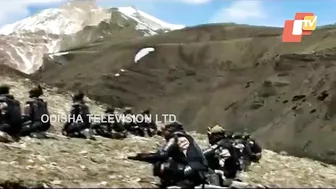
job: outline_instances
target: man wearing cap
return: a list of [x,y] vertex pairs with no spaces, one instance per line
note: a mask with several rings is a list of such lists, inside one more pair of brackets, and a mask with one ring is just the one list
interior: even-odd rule
[[245,132],[242,134],[243,143],[245,147],[243,151],[243,160],[245,167],[244,165],[244,170],[247,171],[251,163],[251,162],[258,163],[262,156],[262,149],[260,145],[253,139],[251,137],[249,133]]
[[22,136],[28,136],[40,138],[44,138],[46,137],[45,132],[51,127],[50,118],[46,121],[42,120],[45,116],[49,117],[49,112],[47,104],[40,96],[43,95],[43,90],[39,84],[37,87],[32,88],[29,92],[29,99],[25,104],[23,114],[22,116],[23,126],[20,132],[21,137]]
[[84,100],[85,96],[83,92],[79,91],[78,92],[74,94],[72,100],[73,102],[71,106],[69,119],[67,123],[65,123],[62,130],[62,134],[69,137],[73,137],[84,138],[88,139],[95,140],[95,139],[92,132],[90,120],[89,116],[90,112],[89,108],[86,104]]
[[130,157],[129,159],[141,160],[144,161],[159,162],[154,165],[154,176],[160,177],[161,181],[161,187],[165,188],[169,186],[178,186],[184,188],[192,188],[199,185],[206,183],[206,174],[209,172],[208,163],[201,150],[199,146],[192,137],[185,132],[182,124],[178,122],[174,122],[164,126],[162,133],[163,136],[166,140],[166,144],[159,150],[155,153],[147,154],[139,154],[134,157]]
[[227,138],[225,129],[219,125],[215,125],[214,127],[208,127],[208,139],[211,147],[207,149],[203,152],[205,156],[210,164],[210,168],[216,171],[221,176],[222,180],[222,186],[226,186],[231,184],[226,183],[227,179],[234,179],[240,169],[239,158],[239,154],[237,150],[233,145],[232,140]]

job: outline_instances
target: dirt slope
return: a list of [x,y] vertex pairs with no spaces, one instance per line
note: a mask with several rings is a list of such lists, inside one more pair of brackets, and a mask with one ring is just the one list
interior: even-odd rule
[[[334,91],[335,49],[330,49],[336,45],[335,36],[335,29],[330,28],[317,30],[310,36],[305,36],[302,42],[297,44],[287,44],[281,43],[281,28],[274,28],[231,25],[205,25],[145,38],[141,38],[118,43],[106,41],[71,52],[62,58],[67,59],[67,64],[62,66],[49,63],[35,75],[36,78],[65,90],[74,89],[81,89],[94,99],[117,106],[128,105],[133,105],[137,108],[151,107],[154,111],[163,113],[175,113],[187,128],[203,132],[206,127],[217,122],[222,124],[229,130],[247,130],[255,133],[265,147],[278,151],[285,150],[295,155],[312,157],[329,162],[336,163],[336,151],[333,140],[336,136],[334,121]],[[138,50],[148,46],[156,48],[155,52],[141,59],[137,64],[133,64],[133,59]],[[323,95],[322,91],[327,91],[327,98],[319,100],[318,96]],[[296,95],[306,95],[305,99],[296,100]],[[121,75],[116,77],[116,72]],[[120,69],[126,70],[121,73]]]
[[[61,123],[52,122],[54,128],[51,135],[55,139],[41,140],[26,138],[17,143],[7,144],[0,143],[0,147],[2,154],[0,157],[0,186],[4,187],[15,184],[19,184],[22,186],[65,187],[153,187],[156,180],[151,175],[151,165],[139,162],[131,161],[127,160],[126,157],[140,151],[153,151],[163,140],[158,137],[151,139],[136,137],[128,138],[122,141],[99,138],[97,141],[89,141],[77,139],[68,139],[58,134],[61,128]],[[278,154],[271,151],[265,150],[263,154],[263,158],[259,165],[252,165],[251,172],[242,174],[242,178],[252,186],[261,185],[273,187],[331,187],[336,185],[336,167],[319,162],[303,158],[297,158],[285,155]],[[44,99],[47,100],[52,114],[65,114],[68,109],[70,96],[66,93],[61,93],[55,88],[46,87]],[[27,79],[16,76],[7,77],[4,73],[0,76],[1,82],[12,86],[12,92],[16,98],[23,102],[27,99],[26,93],[33,84]],[[94,113],[101,113],[103,105],[99,105],[90,99],[86,99],[91,108]],[[206,146],[205,136],[191,132],[192,134],[199,142],[203,147]]]

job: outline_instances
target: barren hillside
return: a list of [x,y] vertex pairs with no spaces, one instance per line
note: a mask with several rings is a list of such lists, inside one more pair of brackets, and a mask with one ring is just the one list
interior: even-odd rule
[[[155,150],[158,145],[162,143],[162,139],[157,137],[152,139],[134,137],[119,141],[100,138],[96,141],[89,141],[78,139],[69,139],[59,135],[61,123],[52,123],[55,127],[51,135],[54,139],[39,140],[28,138],[23,138],[23,140],[17,143],[7,144],[0,144],[0,148],[2,152],[0,158],[0,186],[5,187],[21,185],[26,187],[30,186],[55,187],[153,187],[156,180],[151,175],[151,165],[139,162],[127,160],[126,156],[142,151],[150,151]],[[242,175],[242,178],[253,186],[260,185],[278,187],[331,187],[336,185],[336,167],[319,162],[310,160],[303,158],[297,158],[280,154],[265,150],[262,161],[257,165],[253,165],[250,172]],[[44,97],[48,102],[52,114],[63,114],[68,110],[70,97],[67,93],[61,93],[55,88],[44,86],[46,88]],[[4,76],[11,72],[9,68],[4,75],[2,72],[0,78],[3,83],[12,86],[12,92],[22,103],[27,97],[27,92],[32,83],[27,79],[13,75],[10,77]],[[99,105],[93,101],[86,99],[95,113],[101,112],[103,106]],[[203,135],[192,133],[203,147],[207,144]]]
[[[298,156],[306,156],[329,162],[336,163],[336,151],[333,140],[336,136],[336,128],[334,123],[334,88],[335,54],[336,36],[335,29],[331,28],[317,30],[310,36],[305,36],[302,42],[295,44],[281,43],[281,28],[274,28],[227,24],[221,25],[204,25],[185,29],[145,38],[140,38],[118,43],[107,40],[74,50],[65,55],[58,57],[63,60],[63,66],[45,61],[45,67],[34,75],[39,80],[58,87],[62,90],[81,89],[94,99],[106,103],[118,106],[131,105],[139,109],[150,106],[154,111],[163,113],[175,113],[186,125],[188,129],[203,132],[206,127],[217,122],[224,125],[229,130],[243,131],[247,130],[256,134],[265,147],[277,151],[285,151]],[[144,57],[136,65],[133,60],[138,51],[145,47],[154,47],[155,51]]]

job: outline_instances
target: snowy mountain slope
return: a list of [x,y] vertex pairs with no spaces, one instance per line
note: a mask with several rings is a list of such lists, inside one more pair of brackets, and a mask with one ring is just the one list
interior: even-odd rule
[[[98,25],[101,21],[105,21],[111,18],[111,14],[114,14],[109,10],[100,8],[91,3],[86,4],[72,3],[67,2],[66,6],[56,9],[46,9],[35,15],[5,26],[0,29],[0,34],[6,35],[18,33],[32,32],[45,31],[45,32],[60,35],[67,35],[75,33],[81,30],[86,26],[93,26]],[[137,29],[142,30],[148,30],[151,35],[157,34],[156,30],[163,30],[167,31],[181,29],[185,27],[182,25],[176,25],[167,23],[144,12],[132,7],[121,7],[116,9],[123,14],[126,20],[130,19],[138,23]]]
[[120,12],[126,16],[126,18],[130,18],[134,20],[138,23],[137,28],[137,29],[142,30],[148,30],[152,32],[151,34],[156,34],[157,29],[158,30],[163,30],[165,31],[182,29],[186,26],[180,25],[176,25],[167,23],[148,14],[133,7],[119,7],[118,10]]
[[43,59],[44,54],[50,52],[54,52],[56,47],[53,42],[57,41],[58,36],[52,35],[41,35],[41,32],[37,33],[30,33],[32,34],[22,36],[18,35],[2,36],[0,38],[0,64],[4,63],[20,71],[28,74],[32,73],[36,70],[42,65]]
[[93,0],[79,1],[75,1],[67,2],[63,7],[52,9],[46,9],[32,16],[0,28],[0,62],[8,65],[25,73],[30,74],[36,71],[42,66],[45,53],[56,53],[60,51],[66,51],[67,49],[76,48],[100,40],[106,37],[114,36],[119,39],[125,39],[134,37],[155,35],[159,33],[183,28],[185,26],[169,24],[132,7],[125,7],[106,9],[98,7]]
[[37,14],[16,22],[12,24],[6,25],[0,29],[0,33],[5,35],[18,33],[33,32],[44,31],[48,33],[59,34],[57,35],[66,34],[72,34],[77,32],[81,30],[86,26],[91,25],[98,25],[102,21],[110,18],[110,15],[106,9],[99,8],[94,4],[88,1],[84,4],[76,1],[72,2],[69,2],[62,7],[54,9],[46,9]]

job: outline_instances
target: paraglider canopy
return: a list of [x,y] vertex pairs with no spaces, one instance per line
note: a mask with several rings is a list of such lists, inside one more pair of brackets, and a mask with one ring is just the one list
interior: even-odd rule
[[139,51],[135,56],[134,59],[134,63],[137,63],[140,59],[144,57],[151,52],[155,51],[155,49],[151,47],[147,47],[149,48],[144,48]]

